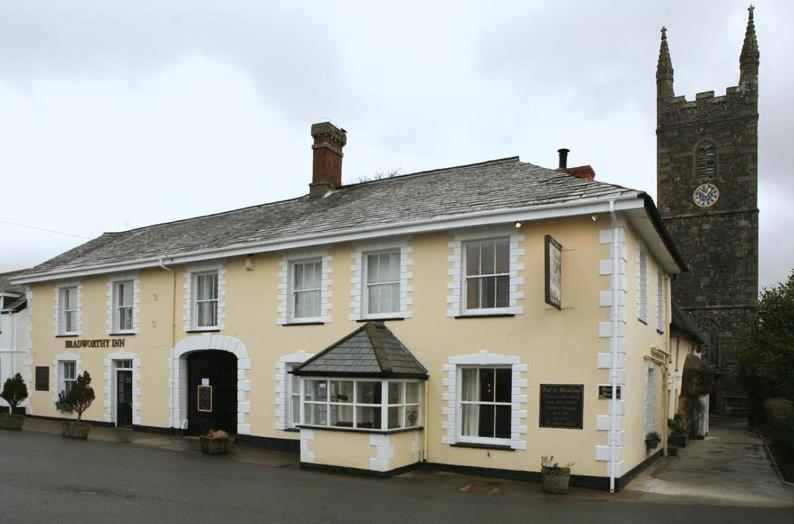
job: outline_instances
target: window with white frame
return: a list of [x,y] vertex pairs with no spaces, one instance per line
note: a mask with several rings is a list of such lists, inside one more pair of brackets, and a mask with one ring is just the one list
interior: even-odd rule
[[640,320],[647,323],[648,313],[648,261],[647,252],[643,247],[639,247],[638,267],[638,308],[637,315]]
[[509,269],[509,238],[502,238],[465,242],[463,251],[465,272],[464,295],[464,307],[469,312],[476,312],[480,310],[490,310],[508,307],[510,282]]
[[59,332],[62,334],[71,334],[76,333],[78,329],[77,324],[77,314],[78,302],[77,294],[78,286],[68,286],[59,288]]
[[125,332],[133,330],[133,294],[134,280],[121,280],[113,282],[113,327],[115,332]]
[[419,381],[356,379],[307,379],[303,381],[303,425],[387,431],[395,429],[417,427],[421,424],[420,402],[421,396],[421,387]]
[[322,260],[317,258],[312,260],[297,261],[291,263],[291,293],[290,312],[292,320],[306,320],[317,319],[321,317]]
[[205,271],[193,273],[193,311],[194,327],[198,329],[207,328],[216,328],[218,325],[218,271]]
[[60,361],[61,383],[61,392],[67,393],[70,391],[76,381],[76,361]]
[[661,269],[657,271],[657,328],[660,332],[664,332],[666,323],[665,314],[665,289],[664,274]]
[[365,253],[365,310],[368,316],[375,316],[399,313],[400,309],[400,249]]
[[512,370],[511,366],[501,367],[467,367],[460,367],[461,384],[459,406],[459,440],[463,442],[476,442],[497,443],[501,440],[509,441],[511,437],[512,381]]
[[297,363],[286,364],[287,373],[286,378],[287,395],[286,416],[285,424],[287,428],[292,428],[300,424],[300,402],[301,398],[300,385],[300,377],[288,372],[301,364]]

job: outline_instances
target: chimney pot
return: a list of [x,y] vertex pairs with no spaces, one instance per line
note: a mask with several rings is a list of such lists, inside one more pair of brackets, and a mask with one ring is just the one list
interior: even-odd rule
[[567,157],[570,150],[566,148],[560,148],[559,150],[558,148],[559,158],[559,165],[558,169],[563,169],[567,168]]
[[346,132],[342,129],[338,128],[329,122],[322,122],[311,125],[311,135],[314,140],[312,147],[313,151],[313,166],[312,181],[310,185],[310,196],[322,196],[341,186],[343,149],[346,143]]

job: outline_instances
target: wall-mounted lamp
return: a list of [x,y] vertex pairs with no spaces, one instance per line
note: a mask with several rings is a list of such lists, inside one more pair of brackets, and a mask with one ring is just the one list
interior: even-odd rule
[[516,229],[520,229],[523,225],[524,224],[520,221],[516,221],[514,225]]

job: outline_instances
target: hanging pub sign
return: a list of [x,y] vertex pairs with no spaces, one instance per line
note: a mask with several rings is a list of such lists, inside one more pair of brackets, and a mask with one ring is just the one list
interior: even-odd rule
[[[612,385],[598,385],[598,399],[612,399]],[[620,400],[622,395],[622,386],[618,384],[616,392],[616,399]]]
[[549,428],[562,428],[583,429],[583,385],[540,384],[540,417],[539,426]]
[[125,345],[125,339],[121,338],[116,339],[69,339],[65,340],[65,348],[71,349],[84,348],[123,348]]
[[197,388],[197,411],[202,412],[212,412],[213,407],[212,404],[213,400],[212,387],[211,385],[198,385]]
[[545,235],[545,302],[555,308],[561,309],[561,257],[562,245],[549,235]]

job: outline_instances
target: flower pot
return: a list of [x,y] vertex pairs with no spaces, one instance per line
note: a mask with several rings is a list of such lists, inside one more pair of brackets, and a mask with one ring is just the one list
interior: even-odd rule
[[566,494],[568,491],[570,476],[570,468],[565,468],[557,467],[555,468],[543,466],[541,473],[541,484],[543,492],[554,494]]
[[229,438],[208,438],[203,436],[200,437],[202,453],[212,455],[227,454],[229,447]]
[[6,414],[0,414],[0,429],[17,430],[21,430],[23,427],[25,419],[24,415],[9,414],[5,413]]
[[89,433],[90,425],[80,421],[71,421],[69,422],[64,422],[62,434],[64,438],[81,439],[86,440]]
[[685,434],[677,434],[673,433],[668,436],[668,444],[674,446],[681,448],[686,447],[688,442],[688,436]]

